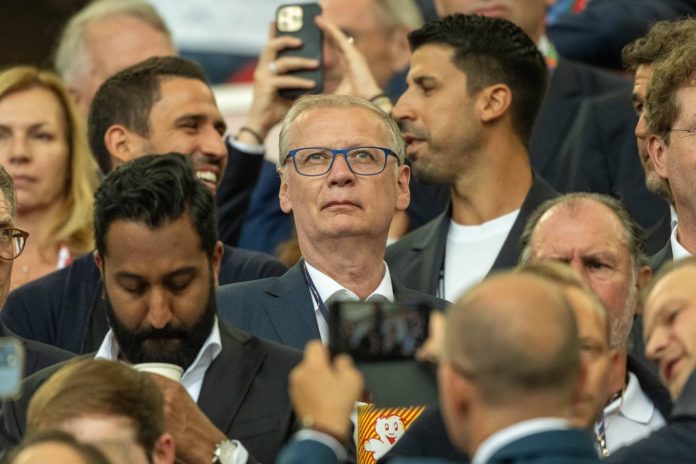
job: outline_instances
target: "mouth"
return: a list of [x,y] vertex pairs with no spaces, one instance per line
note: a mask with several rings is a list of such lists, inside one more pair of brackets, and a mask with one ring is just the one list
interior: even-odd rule
[[425,139],[423,138],[408,134],[404,134],[403,137],[405,144],[407,154],[410,158],[414,158],[414,154],[418,149],[421,145],[425,143]]
[[474,14],[489,17],[502,18],[506,18],[507,11],[504,6],[496,5],[492,5],[494,6],[489,6],[477,8],[471,13]]
[[197,170],[195,173],[197,179],[199,180],[214,193],[216,191],[219,178],[216,172],[208,170]]
[[681,357],[678,357],[665,362],[663,367],[661,369],[661,373],[662,377],[666,384],[669,384],[677,374],[677,370],[676,365],[681,361]]
[[390,444],[394,444],[394,441],[395,443],[397,437],[393,436],[386,436],[386,437]]
[[360,206],[350,201],[345,200],[343,201],[330,201],[325,204],[323,209],[339,210],[344,209],[350,209],[357,208]]
[[15,188],[20,188],[27,185],[34,183],[37,179],[35,177],[26,175],[13,175],[12,177]]

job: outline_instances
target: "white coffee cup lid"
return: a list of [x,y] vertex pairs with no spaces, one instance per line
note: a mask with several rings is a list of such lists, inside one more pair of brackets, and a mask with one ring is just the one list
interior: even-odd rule
[[183,368],[177,365],[166,363],[139,363],[131,366],[138,371],[143,372],[156,373],[179,383],[183,374]]

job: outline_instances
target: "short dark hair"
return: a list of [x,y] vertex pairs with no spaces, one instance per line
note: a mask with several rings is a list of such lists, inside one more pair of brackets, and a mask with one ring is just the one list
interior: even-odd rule
[[59,443],[71,448],[80,455],[86,464],[109,464],[109,461],[95,446],[77,441],[73,436],[66,432],[58,430],[46,430],[27,437],[15,448],[10,452],[0,461],[4,464],[11,464],[15,462],[20,453],[27,449],[37,445],[48,443]]
[[216,208],[211,192],[195,177],[190,159],[176,152],[163,155],[146,155],[124,164],[107,175],[95,195],[94,214],[94,224],[96,248],[102,256],[107,256],[105,238],[111,224],[117,220],[124,220],[145,223],[148,227],[155,229],[186,214],[190,216],[201,241],[201,247],[211,259],[218,237]]
[[150,58],[142,62],[124,69],[107,79],[97,91],[90,106],[88,122],[88,139],[90,147],[103,173],[107,174],[111,169],[111,156],[104,142],[104,137],[108,129],[116,123],[146,138],[149,134],[149,118],[152,107],[160,98],[160,85],[163,79],[169,77],[189,78],[199,80],[209,85],[204,72],[200,66],[193,62],[179,57],[168,56]]
[[528,147],[532,129],[546,91],[548,76],[545,61],[534,42],[518,26],[507,20],[472,15],[454,14],[426,24],[421,28],[410,33],[409,38],[410,46],[413,51],[426,44],[445,44],[454,47],[453,63],[467,75],[467,91],[472,94],[490,85],[502,83],[510,88],[513,96],[510,112],[515,129],[521,141]]

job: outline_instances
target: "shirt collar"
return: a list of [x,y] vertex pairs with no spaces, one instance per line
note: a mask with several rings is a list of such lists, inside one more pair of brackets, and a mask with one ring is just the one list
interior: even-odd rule
[[[216,315],[212,330],[199,351],[195,359],[182,375],[182,384],[186,385],[186,381],[194,372],[198,372],[201,369],[205,371],[222,350],[222,346],[218,320]],[[114,361],[119,361],[120,348],[112,330],[110,329],[103,340],[95,356],[95,359],[102,359]]]
[[[325,302],[332,298],[342,300],[360,300],[357,295],[314,267],[305,260],[305,265],[308,273],[318,292],[321,299]],[[385,299],[391,302],[395,300],[392,285],[389,269],[386,263],[383,261],[384,275],[380,283],[377,287],[365,300],[370,301],[377,299]],[[318,302],[314,301],[315,308],[318,306]]]
[[677,231],[678,225],[673,228],[672,233],[670,239],[672,250],[673,260],[677,260],[688,257],[693,256],[690,252],[680,244],[677,238]]
[[494,454],[504,447],[513,442],[527,436],[547,431],[568,429],[572,426],[566,419],[551,417],[544,417],[542,418],[536,418],[520,422],[500,430],[491,435],[480,444],[473,457],[472,464],[482,464],[487,463]]
[[625,390],[621,396],[605,407],[604,411],[605,417],[618,412],[629,420],[633,422],[644,424],[648,424],[653,416],[655,410],[655,406],[641,389],[640,384],[636,376],[632,372],[628,372],[628,382]]

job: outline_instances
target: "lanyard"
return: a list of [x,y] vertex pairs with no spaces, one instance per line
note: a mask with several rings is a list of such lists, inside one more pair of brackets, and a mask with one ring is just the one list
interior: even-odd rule
[[328,310],[324,302],[321,298],[319,293],[314,283],[309,274],[304,261],[302,263],[302,268],[305,281],[309,289],[310,293],[314,299],[317,303],[321,314],[326,322],[329,323],[329,315]]

